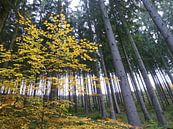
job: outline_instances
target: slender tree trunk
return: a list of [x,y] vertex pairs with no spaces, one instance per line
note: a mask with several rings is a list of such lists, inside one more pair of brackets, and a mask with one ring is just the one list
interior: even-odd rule
[[164,21],[162,20],[160,15],[159,15],[155,6],[151,1],[152,0],[140,0],[142,1],[144,5],[151,17],[158,29],[161,33],[163,37],[164,37],[168,44],[168,45],[172,52],[173,52],[173,35],[166,25]]
[[137,70],[137,72],[139,76],[138,77],[136,73],[136,76],[139,84],[139,82],[141,82],[145,92],[145,94],[148,100],[149,105],[152,106],[150,97],[148,91],[146,87],[146,83],[145,85],[144,80],[142,76],[141,75],[140,70]]
[[111,51],[113,58],[114,66],[116,69],[117,76],[118,76],[120,80],[121,90],[122,92],[125,105],[128,119],[129,123],[136,126],[140,126],[141,125],[140,121],[135,104],[133,100],[127,78],[122,61],[118,48],[117,43],[115,39],[111,25],[108,16],[105,5],[103,0],[99,0],[99,2],[103,18],[106,31],[107,36],[109,41],[109,45],[111,49]]
[[95,109],[95,107],[94,103],[95,105],[94,100],[92,95],[94,91],[93,90],[93,83],[91,78],[91,74],[89,72],[88,77],[88,78],[90,85],[90,87],[88,85],[88,92],[90,88],[90,92],[91,90],[90,94],[91,92],[90,97],[89,95],[90,99],[90,111],[92,111],[94,106]]
[[[168,71],[165,73],[167,73],[171,81],[171,82],[173,86],[173,78],[172,74]],[[173,89],[172,88],[172,90],[173,90]]]
[[87,73],[87,83],[86,88],[88,89],[86,89],[88,96],[88,101],[87,99],[88,103],[88,107],[89,111],[92,111],[91,107],[91,103],[89,90],[89,76],[88,78],[89,75]]
[[73,96],[74,106],[74,110],[76,114],[78,109],[77,96],[77,92],[76,85],[77,85],[76,81],[75,72],[71,75],[74,75],[72,77],[72,81],[76,83],[72,83],[75,85],[73,87],[74,91]]
[[132,81],[136,90],[137,97],[139,101],[140,105],[144,115],[145,120],[150,120],[151,118],[147,109],[145,105],[145,103],[142,96],[141,91],[139,91],[138,85],[135,80],[135,76],[134,76],[130,61],[128,60],[128,56],[124,47],[123,44],[122,44],[125,56],[129,69],[130,75],[132,79]]
[[[168,85],[169,91],[173,98],[173,88],[171,88],[173,84],[173,77],[170,71],[168,66],[164,57],[163,58],[161,54],[162,63],[163,63],[165,68],[165,72],[168,76],[171,82],[171,83],[170,85],[167,81]],[[172,54],[172,53],[171,52],[171,54]],[[163,74],[163,71],[162,72]],[[165,77],[165,76],[164,75],[164,77]],[[166,78],[166,80],[167,80],[167,79]],[[173,99],[172,98],[172,100],[173,100]]]
[[[51,99],[55,99],[57,97],[56,93],[57,89],[55,84],[53,83],[57,83],[55,82],[57,81],[52,79],[52,85],[51,86],[49,98]],[[55,77],[59,79],[61,78],[61,75],[59,74]],[[62,96],[62,95],[61,94],[61,96]]]
[[97,91],[100,104],[101,114],[102,114],[102,118],[106,118],[107,116],[106,110],[104,102],[104,98],[101,88],[100,80],[97,79],[100,79],[100,70],[99,63],[97,60],[96,65],[95,76],[98,78],[95,80],[96,84],[96,89]]
[[[106,82],[106,87],[109,100],[110,108],[110,115],[112,119],[115,119],[116,118],[114,108],[113,101],[110,91],[110,82],[109,84],[107,83]],[[104,60],[101,50],[100,51],[100,56],[103,70],[104,76],[104,77],[108,78],[107,72]],[[109,79],[108,83],[109,81],[110,81]]]
[[119,85],[119,83],[115,78],[115,74],[112,74],[112,81],[115,89],[115,93],[113,94],[115,94],[119,104],[125,103],[123,101],[123,99],[121,89]]
[[87,89],[86,84],[87,86],[86,80],[87,82],[86,77],[87,76],[84,72],[84,82],[83,80],[84,84],[84,105],[85,113],[88,114],[88,100]]
[[[5,25],[5,23],[9,13],[9,8],[8,7],[6,8],[2,8],[0,11],[1,12],[0,19],[0,35],[2,32],[3,28]],[[7,4],[7,6],[8,6],[8,5]],[[1,38],[1,37],[0,36],[0,38]]]
[[[80,95],[81,99],[81,107],[84,107],[84,96],[82,90],[80,94],[82,95]],[[78,74],[80,75],[80,83],[81,91],[83,86],[82,83],[82,73]]]
[[94,107],[94,109],[96,109],[97,111],[98,107],[98,102],[96,94],[96,89],[94,84],[94,80],[92,78],[92,74],[90,72],[90,77],[92,85],[92,94],[95,94],[93,95],[92,95]]
[[114,111],[115,109],[116,113],[120,113],[121,112],[119,107],[116,95],[114,91],[113,85],[111,80],[112,78],[111,79],[110,74],[107,70],[107,73],[109,80],[111,92],[113,100],[114,106]]
[[72,101],[71,94],[71,89],[70,78],[70,74],[68,72],[68,97],[69,101]]
[[158,95],[162,104],[163,109],[165,109],[165,101],[163,101],[163,97],[160,91],[160,87],[159,89],[160,85],[159,87],[160,83],[155,77],[154,73],[152,71],[151,75],[154,81],[156,89],[156,91],[157,97]]
[[167,99],[167,95],[166,97],[165,91],[163,87],[163,80],[161,83],[161,80],[160,82],[161,78],[159,78],[157,73],[154,71],[154,76],[159,85],[156,86],[158,87],[160,94],[161,97],[162,95],[162,101],[163,99],[167,106],[168,104],[169,106],[169,101]]
[[139,59],[142,61],[139,61],[140,69],[141,69],[141,73],[143,76],[148,92],[153,106],[156,112],[157,118],[160,124],[161,124],[165,127],[169,126],[167,124],[167,122],[163,114],[163,111],[160,104],[158,99],[153,88],[151,83],[147,74],[147,72],[143,63],[141,58],[139,56],[138,60]]
[[138,64],[139,62],[139,67],[141,71],[141,73],[143,77],[148,91],[152,101],[152,103],[156,112],[157,118],[160,124],[161,124],[165,127],[167,127],[167,125],[168,127],[167,122],[163,114],[163,112],[157,97],[154,91],[151,83],[149,78],[147,74],[147,70],[146,69],[142,59],[140,55],[136,45],[131,34],[130,35],[130,30],[129,32],[128,27],[126,22],[124,18],[122,12],[121,14],[121,9],[119,12],[121,16],[120,17],[121,20],[123,24],[124,28],[125,31],[127,35],[134,50],[135,54],[137,58]]
[[173,93],[169,84],[167,81],[166,76],[166,75],[159,67],[159,73],[162,78],[164,81],[164,85],[167,92],[167,96],[168,94],[171,100],[172,102],[173,100]]
[[[91,87],[92,98],[93,106],[93,107],[95,110],[97,106],[95,105],[97,105],[96,98],[94,90],[93,83]],[[93,82],[91,81],[92,84]]]
[[34,98],[36,96],[37,88],[38,77],[36,75],[35,83],[34,81],[34,86],[33,91],[34,89],[33,93]]

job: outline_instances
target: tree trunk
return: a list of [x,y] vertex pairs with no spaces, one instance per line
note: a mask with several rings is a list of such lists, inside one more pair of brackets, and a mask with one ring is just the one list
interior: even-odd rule
[[144,64],[142,59],[140,55],[136,45],[132,36],[133,35],[131,35],[126,22],[124,16],[123,18],[123,13],[122,15],[121,10],[119,10],[120,18],[123,24],[124,29],[131,44],[133,49],[134,49],[135,54],[137,58],[138,64],[139,62],[139,67],[141,71],[141,73],[144,79],[144,81],[146,85],[148,91],[151,98],[152,103],[156,112],[157,118],[160,124],[161,124],[165,127],[167,127],[167,125],[168,127],[167,122],[163,114],[163,112],[161,106],[157,97],[155,93],[149,78],[147,74],[147,71]]
[[86,77],[87,76],[84,72],[83,80],[84,84],[84,105],[85,113],[88,114],[88,98],[87,89],[86,84],[87,86],[86,80],[87,82]]
[[111,78],[112,76],[112,81],[114,86],[116,98],[117,98],[119,104],[125,103],[123,101],[123,99],[121,89],[119,85],[119,82],[115,79],[116,75],[114,74],[110,74],[112,75]]
[[157,73],[154,71],[153,70],[154,76],[156,80],[156,81],[160,84],[158,85],[157,86],[160,92],[161,99],[165,102],[166,106],[169,105],[169,101],[167,99],[167,95],[166,97],[165,90],[163,89],[163,85],[164,85],[162,80],[161,82],[161,78],[159,78]]
[[[109,101],[110,107],[110,115],[112,119],[115,119],[116,118],[114,108],[113,101],[110,91],[110,83],[107,83],[106,81],[106,87]],[[103,70],[104,76],[105,77],[109,79],[110,82],[110,78],[108,78],[107,72],[104,60],[103,55],[100,49],[100,56]]]
[[89,90],[89,75],[87,73],[87,82],[86,89],[87,87],[88,100],[87,99],[88,103],[88,107],[89,111],[92,111],[91,104],[91,102]]
[[138,87],[138,84],[136,83],[135,76],[134,76],[130,61],[128,60],[128,56],[124,47],[122,43],[123,49],[125,56],[129,69],[130,75],[132,79],[132,83],[133,83],[136,90],[136,94],[139,102],[144,115],[145,120],[150,120],[151,118],[147,109],[145,105],[145,103],[142,96],[141,92]]
[[173,93],[169,84],[166,78],[166,74],[159,68],[159,73],[162,78],[163,78],[165,86],[166,92],[167,90],[167,95],[169,95],[172,102],[173,100]]
[[111,92],[113,100],[114,106],[114,110],[117,112],[115,113],[120,113],[121,112],[119,107],[116,95],[114,91],[113,85],[111,79],[112,79],[109,72],[107,72],[108,78],[111,80],[109,80]]
[[155,6],[150,0],[142,0],[142,1],[144,5],[151,17],[158,29],[161,33],[163,37],[164,37],[167,42],[169,47],[170,47],[170,48],[173,53],[173,35],[166,25],[164,21],[162,20],[160,15],[159,15]]
[[99,2],[102,13],[103,18],[106,31],[106,33],[108,38],[110,49],[111,47],[111,51],[113,58],[114,66],[116,69],[117,76],[119,77],[120,81],[121,89],[123,96],[124,101],[127,113],[128,120],[130,124],[137,126],[139,126],[141,125],[140,121],[136,108],[135,104],[132,97],[126,74],[124,68],[119,51],[117,45],[110,22],[110,20],[109,20],[105,5],[103,0],[99,0]]
[[153,76],[155,76],[153,72],[152,71],[151,75],[154,81],[156,89],[156,93],[158,97],[159,97],[162,104],[163,109],[165,109],[165,101],[163,100],[163,96],[160,91],[159,84],[160,86],[160,82]]
[[92,78],[92,74],[90,72],[90,77],[92,85],[91,88],[92,88],[92,92],[93,96],[92,94],[93,104],[95,105],[93,105],[95,110],[99,109],[98,108],[98,100],[96,94],[95,96],[96,92],[96,89],[94,84],[94,80]]
[[[137,72],[135,75],[136,75],[136,79],[138,80],[138,83],[141,82],[145,92],[145,94],[148,100],[148,104],[151,106],[152,106],[150,97],[148,91],[146,87],[146,85],[143,80],[144,80],[142,76],[141,77],[141,73],[138,69]],[[137,76],[138,73],[139,76]]]
[[[84,96],[82,92],[81,90],[81,94],[80,92],[81,95],[78,97],[81,97],[81,107],[84,107]],[[80,79],[80,86],[82,91],[82,74],[83,73],[79,73]]]
[[[165,72],[168,74],[168,75],[171,81],[172,85],[173,85],[173,78],[172,74],[168,71]],[[172,90],[173,90],[173,89],[172,88]]]
[[104,98],[101,88],[100,79],[99,81],[100,77],[100,72],[99,63],[97,60],[96,65],[95,76],[98,78],[95,80],[96,84],[96,89],[97,91],[100,104],[101,114],[102,114],[102,118],[106,118],[107,116],[106,110],[104,102]]
[[74,84],[73,88],[74,92],[73,90],[74,93],[73,94],[74,108],[75,113],[77,113],[78,108],[78,104],[77,101],[78,103],[77,98],[77,91],[76,84],[77,86],[76,80],[76,76],[74,71],[72,74],[72,82],[76,82],[72,84]]
[[8,7],[6,8],[2,8],[0,11],[1,12],[0,19],[0,33],[2,33],[3,28],[5,25],[5,23],[9,13],[9,8]]

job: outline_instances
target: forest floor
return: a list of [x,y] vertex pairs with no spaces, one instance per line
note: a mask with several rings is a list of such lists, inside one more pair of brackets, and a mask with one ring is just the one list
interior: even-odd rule
[[67,107],[68,103],[64,100],[48,101],[43,103],[42,99],[38,97],[30,97],[11,95],[0,95],[0,129],[91,129],[127,129],[132,126],[129,125],[118,120],[113,120],[108,118],[104,119],[98,118],[100,117],[95,116],[96,119],[91,118],[88,116],[77,116],[69,113]]
[[[64,107],[65,109],[65,106],[61,101],[62,109],[60,107],[57,115],[52,108],[49,109],[42,106],[37,100],[33,99],[29,99],[32,100],[32,105],[31,102],[27,104],[28,106],[23,107],[23,102],[24,102],[23,98],[18,98],[18,102],[14,104],[14,98],[10,97],[8,99],[8,103],[2,103],[1,99],[5,96],[0,96],[0,129],[91,129],[127,129],[133,126],[131,126],[127,124],[127,119],[124,111],[122,107],[121,110],[123,112],[116,115],[117,119],[113,120],[108,118],[104,119],[101,119],[101,116],[99,112],[95,111],[89,112],[86,116],[83,112],[79,107],[77,115],[76,113],[72,113],[70,114],[65,112]],[[148,107],[150,114],[152,118],[152,121],[146,122],[144,122],[144,119],[142,112],[138,109],[140,116],[140,118],[143,118],[142,121],[142,127],[145,129],[163,129],[160,127],[158,127],[158,122],[157,124],[155,114],[151,107]],[[173,129],[173,105],[168,105],[164,113],[167,120],[168,120],[169,128]]]
[[[142,128],[145,129],[162,129],[164,128],[157,126],[159,125],[157,121],[156,115],[152,107],[150,106],[147,107],[148,110],[150,114],[152,120],[150,121],[145,121],[144,116],[138,105],[137,107],[138,113],[139,113],[142,125]],[[165,114],[166,119],[168,122],[168,129],[173,129],[173,104],[169,105],[168,105],[164,111],[164,116]],[[83,112],[79,112],[76,114],[74,115],[85,117],[91,118],[93,120],[101,119],[101,116],[99,112],[94,112],[94,113],[92,112],[86,115],[85,114],[81,115],[82,113]],[[124,123],[128,123],[128,122],[125,112],[125,110],[122,106],[121,108],[121,113],[117,114],[116,113],[117,120],[122,122]]]

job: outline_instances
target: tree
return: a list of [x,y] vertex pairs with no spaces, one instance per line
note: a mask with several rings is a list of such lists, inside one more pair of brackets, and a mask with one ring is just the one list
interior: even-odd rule
[[[155,93],[149,78],[147,74],[147,71],[144,64],[142,59],[139,53],[138,48],[137,48],[134,40],[128,28],[125,18],[124,19],[123,14],[119,8],[119,16],[123,25],[125,32],[126,33],[129,40],[131,44],[133,49],[134,49],[135,55],[136,55],[139,66],[140,69],[143,77],[150,96],[154,107],[156,112],[157,118],[159,122],[160,123],[165,127],[167,127],[167,122],[163,114],[163,111],[160,104],[158,99]],[[121,3],[117,1],[116,3],[118,4]],[[148,114],[147,112],[146,114]]]
[[[51,15],[49,20],[44,21],[43,28],[39,28],[28,18],[24,18],[21,14],[19,22],[23,27],[24,32],[21,36],[17,38],[16,43],[17,41],[17,51],[8,51],[4,50],[4,44],[2,44],[1,55],[2,53],[1,60],[1,64],[6,62],[10,62],[10,65],[7,67],[1,68],[1,73],[2,77],[13,79],[18,77],[19,81],[21,79],[26,79],[31,81],[42,75],[43,76],[47,76],[56,77],[57,73],[66,71],[70,71],[80,69],[86,71],[90,69],[82,62],[86,60],[93,61],[95,59],[91,57],[93,52],[98,49],[98,45],[90,42],[85,39],[76,39],[72,34],[72,29],[66,20],[64,15],[60,14],[55,16]],[[13,86],[15,87],[15,83]]]
[[144,5],[151,17],[153,21],[157,27],[160,32],[167,42],[167,43],[170,48],[172,52],[173,50],[173,35],[169,29],[168,30],[167,26],[163,20],[162,20],[160,15],[159,15],[155,6],[150,0],[142,0],[142,1]]
[[105,5],[104,4],[103,0],[99,0],[99,4],[101,9],[104,22],[107,36],[109,41],[109,45],[111,49],[112,57],[113,55],[114,66],[116,69],[117,76],[119,77],[120,81],[121,88],[125,105],[128,118],[129,123],[136,126],[140,126],[140,121],[134,102],[131,93],[129,85],[126,74],[124,68],[119,51],[117,45],[117,43],[114,36],[110,22],[107,14]]

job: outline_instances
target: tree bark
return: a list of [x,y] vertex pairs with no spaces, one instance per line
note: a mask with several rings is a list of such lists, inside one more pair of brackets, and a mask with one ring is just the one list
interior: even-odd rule
[[142,96],[141,91],[139,89],[137,84],[135,80],[135,76],[134,76],[130,61],[128,60],[128,56],[126,52],[125,47],[123,45],[122,43],[123,49],[125,56],[129,69],[130,75],[132,79],[132,83],[133,83],[136,90],[137,97],[139,102],[144,115],[145,120],[150,120],[151,118],[147,109],[145,105],[145,103]]
[[[106,87],[109,101],[110,107],[110,115],[112,119],[115,119],[116,118],[114,108],[113,101],[110,91],[111,90],[110,87],[110,83],[106,83]],[[104,60],[103,56],[101,52],[101,51],[100,49],[100,54],[101,62],[103,70],[104,76],[105,77],[109,79],[111,78],[108,78],[107,72]]]
[[152,19],[155,24],[162,35],[167,42],[168,45],[172,52],[173,52],[173,35],[166,25],[164,21],[162,19],[160,15],[159,15],[155,6],[150,0],[142,0],[143,3],[148,12]]
[[76,76],[74,71],[72,74],[72,81],[76,83],[73,85],[73,91],[74,89],[73,93],[74,91],[73,95],[74,107],[75,114],[76,112],[77,114],[78,109],[78,105],[77,101],[78,103],[77,99],[78,101],[77,96],[77,91],[76,84],[77,86],[76,80]]
[[[114,83],[110,80],[109,80],[111,92],[113,100],[114,106],[114,111],[115,109],[116,113],[120,113],[121,112],[119,107],[116,95],[114,91],[113,84],[111,83]],[[109,72],[107,72],[108,78],[111,79],[112,79]]]
[[[0,18],[0,34],[2,32],[4,25],[5,27],[5,22],[8,16],[10,10],[9,6],[6,1],[1,1],[0,3],[1,5],[2,4],[2,8],[0,10],[1,13]],[[2,2],[2,3],[1,3],[1,2]]]
[[117,41],[115,39],[111,25],[110,20],[109,20],[105,5],[103,0],[99,0],[99,2],[102,14],[105,27],[107,36],[108,37],[109,45],[111,49],[111,51],[113,58],[114,66],[116,69],[117,76],[118,76],[120,80],[121,90],[122,92],[125,105],[128,119],[129,123],[136,126],[140,126],[141,125],[140,121],[135,104],[132,97],[126,74],[124,68],[119,51],[117,45]]
[[85,113],[88,114],[88,99],[87,88],[86,84],[87,86],[86,80],[87,82],[86,77],[87,76],[84,72],[84,77],[83,75],[84,79],[83,77],[84,87],[84,105]]
[[100,80],[97,80],[100,79],[100,74],[99,70],[100,72],[99,67],[99,63],[97,60],[96,64],[96,68],[95,75],[97,78],[95,81],[96,83],[96,89],[97,91],[100,104],[101,114],[102,114],[102,118],[106,118],[107,116],[106,110],[104,102],[104,98],[101,88]]
[[[165,127],[169,126],[167,124],[167,122],[163,114],[163,112],[161,106],[157,97],[155,93],[149,78],[147,74],[147,70],[146,69],[143,61],[140,55],[136,45],[132,36],[133,35],[131,35],[126,22],[124,16],[123,18],[123,13],[122,15],[121,10],[119,10],[119,16],[123,24],[124,29],[131,44],[133,49],[134,49],[135,55],[136,55],[140,70],[141,70],[141,73],[144,79],[144,81],[146,85],[148,91],[152,102],[152,104],[156,112],[157,118],[160,124],[161,124]],[[117,3],[119,3],[118,1]]]

